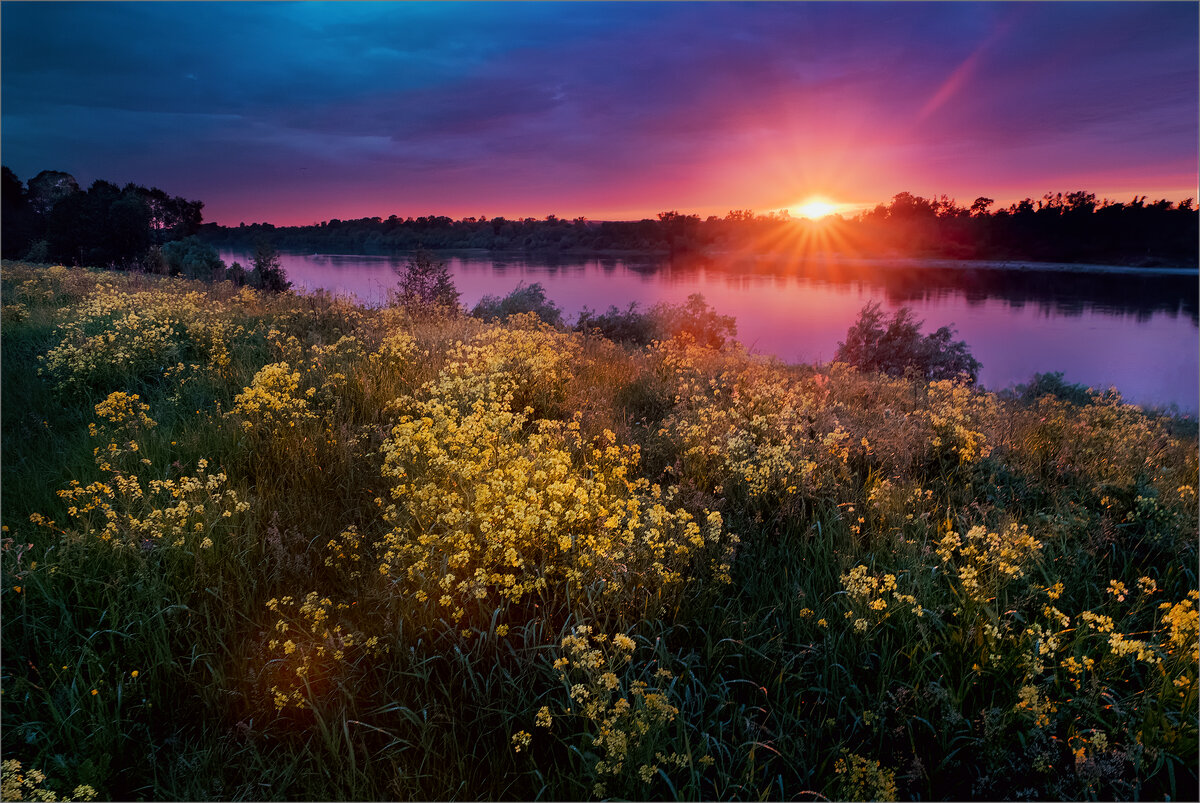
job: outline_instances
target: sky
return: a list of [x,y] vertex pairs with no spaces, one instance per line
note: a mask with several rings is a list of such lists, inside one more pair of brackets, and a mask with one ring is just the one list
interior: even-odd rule
[[1008,202],[1083,189],[1118,201],[1140,195],[1177,201],[1197,195],[1200,4],[1192,2],[818,3],[118,3],[2,2],[0,11],[0,159],[24,181],[45,168],[70,172],[84,188],[96,179],[143,184],[205,203],[205,221],[302,225],[329,219],[424,215],[640,219],[667,210],[722,216],[730,210],[793,210],[819,196],[849,215],[906,191],[929,198],[944,194],[967,206],[979,195]]

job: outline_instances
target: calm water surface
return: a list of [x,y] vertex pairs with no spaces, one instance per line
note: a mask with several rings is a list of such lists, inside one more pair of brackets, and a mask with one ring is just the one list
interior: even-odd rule
[[[485,295],[505,295],[519,284],[539,282],[569,321],[585,306],[602,312],[612,305],[679,303],[698,291],[718,312],[737,317],[738,337],[748,348],[793,362],[829,361],[865,302],[876,300],[888,311],[910,305],[925,322],[925,332],[951,324],[983,365],[980,383],[993,390],[1028,380],[1035,372],[1063,371],[1067,381],[1102,387],[1116,386],[1128,401],[1196,412],[1200,404],[1200,338],[1198,334],[1198,276],[1115,273],[1091,274],[819,263],[798,264],[775,258],[713,258],[671,263],[665,260],[456,253],[442,254],[469,309]],[[407,262],[404,256],[283,254],[282,263],[294,286],[354,295],[366,303],[380,303],[395,280],[393,269]],[[224,261],[250,263],[247,253],[223,252]]]

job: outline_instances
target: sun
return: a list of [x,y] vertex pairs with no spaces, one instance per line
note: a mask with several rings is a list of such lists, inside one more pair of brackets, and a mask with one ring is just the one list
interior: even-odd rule
[[814,197],[808,199],[793,209],[797,216],[814,220],[826,217],[834,213],[837,209],[837,205],[822,198]]

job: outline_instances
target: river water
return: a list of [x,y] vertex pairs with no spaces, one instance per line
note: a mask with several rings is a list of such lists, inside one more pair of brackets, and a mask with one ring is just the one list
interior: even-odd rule
[[[486,295],[505,295],[520,284],[540,283],[570,323],[584,306],[600,312],[612,305],[679,303],[698,292],[720,313],[736,317],[739,340],[756,352],[773,354],[789,362],[828,362],[865,303],[877,300],[887,312],[908,305],[925,321],[924,332],[951,324],[982,365],[979,382],[994,391],[1030,379],[1035,372],[1062,371],[1065,380],[1101,388],[1115,386],[1128,401],[1149,406],[1173,406],[1194,414],[1200,406],[1200,345],[1197,276],[1140,272],[1077,272],[985,269],[965,263],[927,267],[914,263],[792,261],[769,257],[723,257],[682,260],[493,254],[486,252],[441,253],[468,309]],[[405,264],[407,256],[284,254],[280,258],[289,278],[298,289],[323,289],[356,296],[366,303],[380,303],[397,280],[393,268]],[[250,264],[246,252],[222,252],[224,261]]]

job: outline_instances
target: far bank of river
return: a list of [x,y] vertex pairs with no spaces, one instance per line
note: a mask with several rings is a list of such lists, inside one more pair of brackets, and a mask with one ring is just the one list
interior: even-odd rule
[[[459,251],[441,253],[468,309],[486,295],[503,296],[521,284],[540,283],[570,322],[582,310],[684,302],[691,293],[701,293],[718,312],[736,317],[739,339],[748,347],[790,362],[828,362],[865,303],[878,300],[886,311],[909,305],[924,322],[926,331],[951,324],[983,365],[980,382],[995,390],[1026,381],[1036,372],[1063,371],[1066,380],[1103,388],[1115,386],[1132,402],[1155,406],[1175,405],[1193,413],[1200,407],[1199,282],[1196,270],[993,261],[824,259],[799,261],[770,256],[730,255],[704,258],[600,257]],[[283,253],[283,268],[298,288],[354,295],[366,303],[381,303],[409,255],[325,255]],[[224,261],[250,262],[246,252],[221,252]]]

